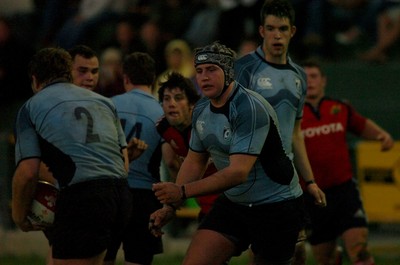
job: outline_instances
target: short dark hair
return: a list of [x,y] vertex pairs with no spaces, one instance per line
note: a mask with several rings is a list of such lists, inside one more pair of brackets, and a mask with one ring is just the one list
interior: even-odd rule
[[167,80],[164,82],[162,82],[160,87],[158,91],[159,101],[161,102],[163,101],[164,93],[165,89],[180,88],[185,94],[190,104],[193,105],[200,99],[200,95],[197,92],[191,80],[187,78],[176,72],[172,72],[167,76]]
[[293,7],[289,1],[285,0],[266,0],[264,4],[261,9],[260,16],[261,21],[260,22],[262,26],[265,20],[265,18],[269,15],[271,15],[282,18],[288,18],[291,26],[293,26],[295,22],[295,11]]
[[55,48],[44,48],[38,51],[32,58],[29,64],[28,72],[30,76],[34,76],[39,84],[47,84],[58,79],[65,79],[70,82],[72,81],[71,71],[72,65],[72,59],[69,53],[65,50],[61,48]]
[[76,45],[68,51],[70,54],[73,60],[74,60],[77,55],[79,55],[87,59],[90,59],[97,56],[96,52],[91,48],[85,45]]
[[151,86],[155,80],[156,74],[156,68],[154,59],[150,55],[146,53],[140,52],[135,52],[128,55],[125,59],[123,65],[123,72],[129,79],[131,83],[141,85],[146,85]]
[[321,64],[316,60],[314,59],[310,59],[305,61],[301,64],[303,67],[311,67],[319,69],[320,72],[322,76],[326,76],[325,75],[324,69],[323,71]]

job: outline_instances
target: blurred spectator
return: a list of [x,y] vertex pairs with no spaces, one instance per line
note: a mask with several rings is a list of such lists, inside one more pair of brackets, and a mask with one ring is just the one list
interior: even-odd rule
[[0,3],[0,15],[3,16],[9,17],[20,14],[25,13],[29,13],[33,12],[34,6],[34,1],[30,0],[1,0]]
[[374,38],[377,36],[373,34],[365,34],[371,32],[376,32],[376,21],[378,13],[382,6],[384,0],[349,0],[345,1],[341,0],[329,0],[338,10],[338,15],[341,11],[343,16],[344,17],[348,16],[350,25],[346,31],[337,33],[335,37],[337,42],[343,45],[347,45],[355,43],[362,35],[368,35]]
[[219,30],[217,35],[218,40],[223,44],[237,51],[240,43],[240,40],[248,36],[255,35],[258,31],[258,27],[260,23],[259,13],[264,0],[219,0],[219,4],[221,8],[221,12],[219,17],[218,26]]
[[166,69],[166,63],[164,53],[165,46],[165,42],[162,37],[159,25],[155,20],[149,19],[141,26],[140,31],[140,38],[142,42],[146,48],[145,52],[149,54],[156,62],[156,74],[158,75]]
[[38,28],[38,37],[37,43],[40,49],[51,45],[54,40],[56,34],[59,30],[65,21],[71,17],[78,12],[78,9],[80,0],[44,0],[41,6],[37,7],[39,8],[41,13]]
[[384,0],[384,4],[382,9],[378,16],[377,23],[377,40],[372,47],[365,52],[360,55],[360,59],[368,62],[372,62],[383,63],[387,61],[388,55],[388,51],[396,42],[399,38],[400,34],[400,0]]
[[118,19],[126,9],[126,0],[80,0],[79,6],[77,12],[63,24],[61,28],[58,32],[55,40],[56,44],[65,49],[69,49],[79,43],[86,43],[89,35],[90,37],[91,30],[95,29],[99,25],[109,21]]
[[120,94],[125,93],[123,85],[122,65],[123,59],[122,54],[120,50],[115,48],[106,48],[102,53],[100,59],[100,63],[99,82],[95,92],[107,97],[111,97]]
[[194,14],[197,9],[192,0],[159,0],[154,2],[154,3],[151,7],[151,11],[150,18],[158,23],[160,30],[162,39],[166,42],[176,38],[181,38],[188,26]]
[[255,37],[247,37],[241,41],[237,51],[237,59],[238,59],[247,54],[253,51],[261,44],[261,40],[260,40]]
[[112,41],[105,45],[107,48],[112,47],[120,50],[122,57],[124,57],[135,51],[139,51],[143,52],[147,50],[140,38],[139,32],[143,17],[137,17],[134,13],[129,17],[133,17],[131,18],[125,17],[120,19],[117,23],[115,27],[115,35]]
[[158,89],[162,83],[166,81],[169,75],[173,72],[179,73],[183,76],[190,79],[194,78],[195,72],[193,61],[193,57],[191,49],[189,45],[185,40],[179,39],[176,39],[169,41],[165,48],[165,57],[167,66],[166,70],[159,75],[158,76],[156,81],[155,88],[153,92],[154,96],[158,97]]
[[14,37],[14,33],[12,30],[8,19],[0,16],[0,92],[0,99],[1,103],[11,103],[17,100],[24,100],[28,98],[32,95],[27,69],[29,61],[34,52],[32,47]]
[[300,15],[296,17],[295,23],[296,27],[296,33],[293,38],[293,45],[291,45],[291,51],[300,61],[310,57],[326,57],[330,55],[332,50],[331,31],[326,29],[332,29],[331,20],[331,4],[326,0],[291,0],[296,13]]
[[187,40],[192,47],[197,47],[204,46],[212,42],[217,39],[218,27],[217,27],[220,14],[220,10],[218,0],[205,0],[202,6],[199,6],[197,12],[193,16],[187,29],[183,36],[184,39]]

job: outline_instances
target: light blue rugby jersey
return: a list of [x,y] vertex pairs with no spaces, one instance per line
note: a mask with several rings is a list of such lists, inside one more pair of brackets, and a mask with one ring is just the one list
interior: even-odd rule
[[161,146],[162,141],[160,136],[156,129],[156,122],[160,119],[163,114],[163,110],[159,102],[153,96],[138,89],[134,89],[123,94],[112,97],[113,102],[114,102],[126,136],[127,142],[134,137],[138,138],[145,141],[148,147],[141,156],[130,163],[128,178],[129,186],[132,188],[151,189],[153,184],[160,181]]
[[60,82],[52,84],[40,91],[26,102],[19,111],[16,122],[15,130],[16,136],[15,157],[17,165],[23,159],[36,157],[41,158],[49,167],[61,188],[73,184],[89,180],[104,178],[126,178],[126,171],[124,166],[121,148],[127,145],[113,104],[111,100],[86,89],[81,88],[69,83]]
[[258,156],[256,163],[250,173],[246,182],[230,189],[225,192],[226,196],[233,202],[244,205],[256,205],[296,198],[302,194],[298,181],[292,181],[295,176],[293,164],[285,152],[280,137],[278,127],[278,121],[274,110],[260,95],[236,84],[228,102],[222,108],[216,108],[211,105],[209,100],[205,98],[201,99],[196,105],[193,114],[192,127],[192,135],[190,141],[190,149],[196,152],[209,152],[218,170],[225,168],[229,165],[229,156],[233,154],[246,154]]
[[306,76],[304,70],[299,66],[293,63],[289,57],[287,65],[271,64],[264,59],[265,55],[260,45],[255,51],[239,59],[235,63],[235,80],[248,89],[256,91],[264,97],[273,107],[277,114],[280,125],[280,129],[285,148],[291,159],[293,159],[292,146],[292,136],[294,125],[297,119],[301,119],[303,114],[303,109],[307,87],[306,80]]

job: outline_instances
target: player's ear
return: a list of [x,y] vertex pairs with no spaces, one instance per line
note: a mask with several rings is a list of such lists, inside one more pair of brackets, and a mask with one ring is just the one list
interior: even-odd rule
[[37,93],[39,91],[38,88],[38,84],[36,76],[32,75],[31,78],[31,88],[34,93]]
[[296,26],[292,26],[291,29],[291,36],[292,38],[295,34],[297,30]]
[[264,31],[263,30],[264,28],[261,24],[259,27],[259,33],[262,38],[264,38]]

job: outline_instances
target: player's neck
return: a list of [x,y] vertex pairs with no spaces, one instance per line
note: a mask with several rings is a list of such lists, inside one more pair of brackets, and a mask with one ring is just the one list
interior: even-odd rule
[[138,85],[132,84],[128,86],[125,87],[127,88],[125,88],[127,92],[135,89],[143,91],[149,94],[151,94],[152,93],[151,88],[150,86],[144,85]]
[[234,84],[233,81],[228,87],[222,94],[215,98],[210,98],[211,103],[213,106],[218,108],[223,106],[227,101],[229,99],[229,95],[231,94]]
[[313,108],[317,108],[323,96],[318,96],[320,97],[308,97],[306,98],[306,102],[311,105],[312,105]]
[[268,62],[274,64],[287,64],[287,54],[275,55],[271,54],[268,50],[264,49],[263,48],[264,54],[264,59]]

